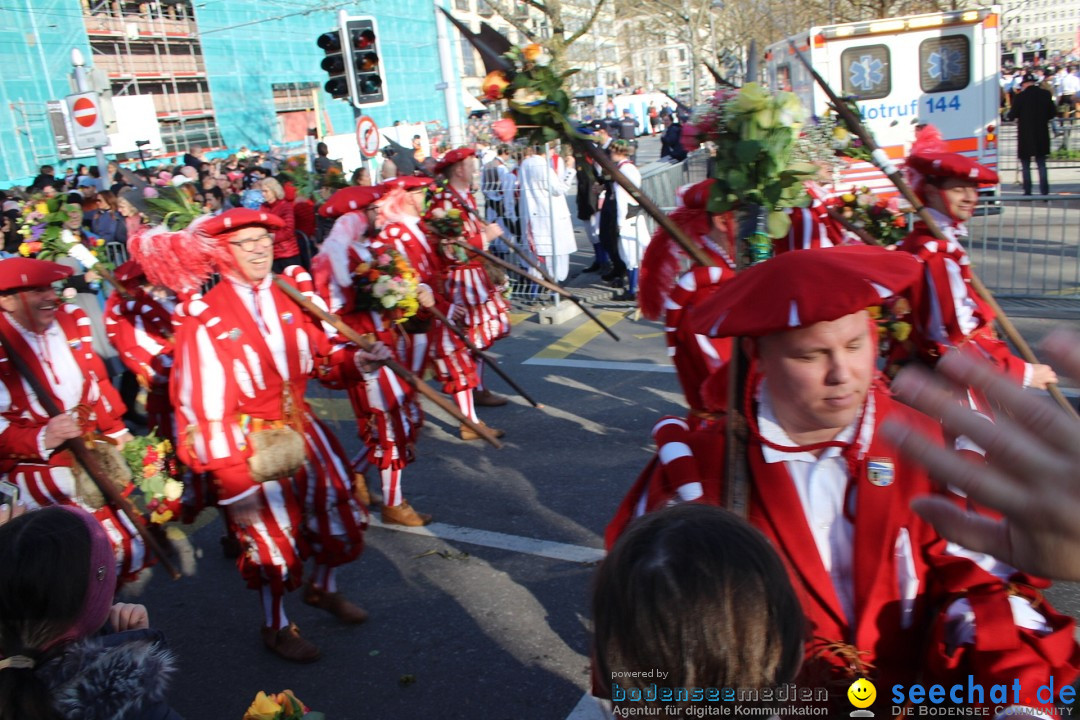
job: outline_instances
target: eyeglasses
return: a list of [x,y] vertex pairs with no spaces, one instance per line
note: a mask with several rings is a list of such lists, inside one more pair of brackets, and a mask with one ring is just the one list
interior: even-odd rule
[[245,252],[253,252],[258,247],[263,246],[270,246],[273,242],[273,236],[269,234],[265,234],[252,238],[248,238],[243,240],[231,241],[228,243],[233,246],[238,247]]

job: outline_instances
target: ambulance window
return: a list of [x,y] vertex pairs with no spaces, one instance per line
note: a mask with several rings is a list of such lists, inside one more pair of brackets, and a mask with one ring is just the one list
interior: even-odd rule
[[850,48],[841,53],[841,66],[843,70],[843,93],[847,96],[855,96],[859,99],[866,100],[887,97],[891,91],[890,68],[890,55],[888,47],[884,45],[869,45]]
[[778,91],[784,91],[788,92],[792,91],[791,74],[791,70],[790,65],[785,63],[777,66],[777,79],[776,83]]
[[970,84],[970,40],[964,34],[925,39],[920,45],[919,51],[920,65],[920,87],[923,92],[934,93],[963,90]]

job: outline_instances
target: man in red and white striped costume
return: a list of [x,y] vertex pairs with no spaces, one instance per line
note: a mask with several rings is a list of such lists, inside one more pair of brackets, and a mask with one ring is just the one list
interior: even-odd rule
[[[367,513],[353,497],[351,479],[341,446],[328,429],[314,416],[303,395],[310,376],[330,385],[359,382],[372,363],[389,356],[381,345],[374,354],[331,343],[324,329],[272,282],[273,231],[282,225],[279,219],[265,212],[237,208],[192,224],[187,242],[199,246],[224,278],[204,297],[195,296],[180,307],[171,398],[176,408],[180,458],[195,470],[213,475],[221,506],[226,507],[230,526],[245,550],[237,563],[249,587],[260,592],[265,614],[262,637],[267,648],[289,661],[310,662],[319,658],[319,650],[288,621],[283,604],[284,594],[301,586],[306,558],[315,559],[314,574],[304,587],[304,603],[327,610],[347,625],[363,622],[368,615],[337,592],[335,569],[360,555]],[[257,441],[274,435],[287,441],[294,437],[290,431],[300,434],[304,452],[300,469],[277,479],[256,482],[249,464]],[[308,273],[294,266],[286,271],[285,280],[315,299]],[[275,442],[261,459],[288,452],[284,442]]]
[[134,374],[141,386],[147,390],[146,408],[147,414],[147,427],[162,437],[175,441],[175,430],[171,402],[169,398],[169,379],[172,367],[174,344],[173,340],[172,313],[175,301],[167,299],[164,304],[150,295],[142,286],[147,282],[141,265],[133,258],[117,268],[114,274],[128,294],[127,299],[117,292],[110,295],[105,306],[105,323],[107,336],[111,344],[115,347],[124,366]]
[[652,436],[657,445],[657,452],[625,497],[606,532],[609,547],[632,519],[666,505],[676,496],[681,501],[691,501],[702,497],[702,486],[686,440],[691,432],[716,426],[726,410],[726,366],[731,354],[731,338],[713,338],[694,332],[685,320],[692,308],[706,299],[736,274],[732,238],[734,231],[732,213],[714,214],[706,210],[715,179],[707,179],[680,189],[678,195],[679,207],[669,215],[714,263],[714,267],[696,266],[679,276],[680,258],[686,254],[661,226],[654,233],[642,260],[638,300],[644,315],[652,320],[664,314],[668,354],[674,364],[688,407],[686,419],[666,415],[653,427]]
[[773,239],[774,254],[778,254],[790,251],[830,247],[853,244],[862,244],[859,239],[845,230],[841,224],[828,214],[828,192],[814,181],[804,182],[805,188],[811,199],[811,204],[804,208],[798,207],[786,209],[791,223],[789,230],[783,238]]
[[[441,293],[451,302],[450,318],[459,323],[470,339],[480,349],[486,349],[499,339],[508,335],[510,330],[508,306],[493,284],[483,264],[473,256],[459,257],[460,249],[443,243],[439,255],[443,265]],[[474,406],[502,406],[508,400],[484,388],[482,362],[471,357],[468,350],[450,332],[438,332],[432,351],[438,378],[443,384],[443,391],[452,394],[462,414],[479,423]],[[434,168],[445,176],[448,187],[436,190],[431,197],[428,214],[458,209],[462,214],[464,223],[463,239],[472,247],[485,250],[489,242],[502,233],[497,224],[484,224],[476,217],[476,205],[469,191],[475,170],[475,152],[468,148],[458,148],[447,153]],[[463,424],[460,429],[462,439],[477,440],[481,437]],[[502,437],[504,431],[492,429],[496,437]]]
[[962,243],[967,234],[965,223],[975,212],[979,186],[998,183],[997,173],[968,157],[947,151],[933,127],[928,125],[918,135],[906,165],[913,190],[925,204],[948,241],[942,242],[935,238],[924,223],[918,221],[899,249],[915,254],[924,264],[924,282],[913,289],[910,297],[914,319],[912,340],[922,359],[932,364],[951,347],[963,347],[976,351],[1024,387],[1042,388],[1058,379],[1048,365],[1028,363],[1013,354],[1007,345],[993,331],[994,311],[971,287],[970,260]]
[[[315,286],[331,311],[339,315],[344,322],[359,333],[373,335],[389,348],[400,362],[406,355],[410,339],[389,313],[357,308],[353,270],[361,263],[371,263],[385,245],[371,238],[373,231],[369,208],[380,196],[382,189],[356,186],[339,190],[319,210],[326,217],[338,217],[312,264]],[[368,450],[366,461],[379,468],[383,495],[382,521],[415,527],[428,524],[432,516],[417,512],[402,496],[401,481],[404,468],[415,459],[414,445],[424,418],[414,390],[386,367],[365,375],[363,383],[346,386],[357,420],[360,436]],[[354,480],[361,500],[371,504],[361,472]],[[432,302],[429,294],[422,301]]]
[[128,581],[151,562],[139,537],[127,518],[109,505],[98,508],[79,495],[73,471],[74,460],[70,452],[57,450],[65,440],[102,435],[122,445],[132,438],[121,419],[125,409],[103,373],[103,365],[91,348],[90,319],[75,305],[61,302],[52,284],[71,276],[72,269],[55,263],[33,259],[13,258],[0,262],[0,335],[26,363],[63,413],[50,419],[27,381],[21,377],[4,351],[0,349],[0,476],[18,486],[23,500],[30,508],[51,505],[77,505],[94,514],[106,530],[116,553],[119,579]]

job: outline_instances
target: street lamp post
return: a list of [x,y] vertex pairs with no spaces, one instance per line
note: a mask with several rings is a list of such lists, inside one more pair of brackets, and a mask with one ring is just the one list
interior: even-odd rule
[[[85,65],[85,59],[79,48],[72,48],[70,57],[73,68],[73,73],[78,93],[94,92]],[[101,183],[101,189],[109,189],[112,180],[108,176],[108,163],[102,146],[96,146],[95,150]],[[100,97],[95,105],[100,108]]]

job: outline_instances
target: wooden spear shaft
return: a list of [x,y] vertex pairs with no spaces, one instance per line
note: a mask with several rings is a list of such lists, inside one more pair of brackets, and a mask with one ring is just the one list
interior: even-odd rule
[[473,343],[464,331],[454,323],[444,314],[435,307],[431,307],[426,309],[448,329],[463,342],[473,355],[481,359],[523,398],[536,408],[542,407],[500,367],[496,360]]
[[[127,497],[123,496],[89,451],[81,438],[74,438],[64,442],[60,447],[70,450],[76,459],[84,468],[95,485],[110,504],[126,516],[131,523],[149,551],[156,556],[173,579],[179,579],[181,574],[157,539],[150,533],[138,511]],[[22,356],[16,353],[8,341],[0,334],[0,344],[17,371],[27,382],[36,395],[42,407],[51,419],[63,413],[53,400],[52,393],[45,388]]]
[[474,247],[462,239],[455,239],[450,242],[461,247],[465,250],[485,259],[493,264],[503,268],[556,293],[576,303],[588,317],[601,327],[605,332],[617,341],[620,339],[610,328],[601,321],[570,292],[555,283],[531,275],[521,268],[486,251]]
[[[549,274],[511,240],[506,237],[502,237],[505,243],[528,264],[540,273],[541,278],[535,278],[516,266],[503,262],[496,262],[495,256],[488,254],[483,256],[488,260],[541,285],[576,304],[591,320],[599,325],[603,330],[617,341],[621,340],[615,333],[597,318],[595,314],[590,311],[577,296],[561,288]],[[478,220],[483,222],[478,213],[462,196],[459,191],[448,182],[443,186],[455,196],[461,206],[470,214]],[[476,249],[466,245],[462,245],[468,249]]]
[[[463,414],[456,407],[409,370],[392,360],[387,360],[383,363],[392,371],[420,393],[468,427],[498,450],[503,446],[485,426],[477,424]],[[347,325],[338,317],[322,309],[289,283],[275,276],[273,280],[277,286],[306,311],[321,321],[331,325],[347,339],[367,351],[371,350],[372,344],[352,328]]]
[[[871,154],[874,164],[884,172],[914,209],[935,238],[943,242],[950,242],[935,221],[928,208],[919,200],[898,169],[885,155],[863,123],[831,88],[801,52],[793,41],[789,40],[790,47],[826,94],[834,107],[850,129],[854,130]],[[1002,331],[1018,350],[1025,361],[1032,364],[1038,364],[1039,360],[993,296],[972,269],[971,274],[971,284],[976,293],[990,306]],[[1067,400],[1055,383],[1047,383],[1047,391],[1062,408],[1073,417],[1080,419],[1078,413]]]

